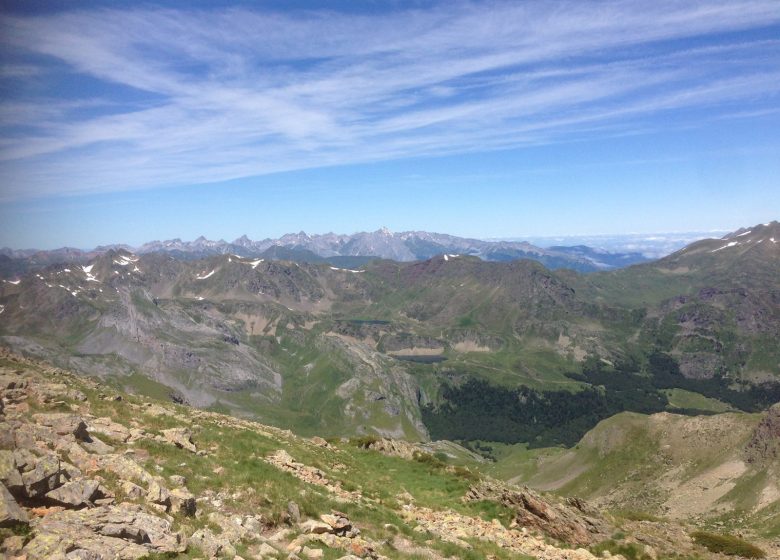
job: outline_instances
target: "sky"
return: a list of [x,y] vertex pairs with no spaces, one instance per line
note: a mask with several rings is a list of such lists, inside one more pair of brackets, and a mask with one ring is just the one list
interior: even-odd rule
[[730,230],[780,218],[780,3],[776,0],[426,2],[374,1],[142,2],[0,1],[0,245],[15,248],[93,247],[111,243],[139,244],[155,239],[236,238],[244,234],[255,240],[304,230],[308,233],[425,230],[479,238]]

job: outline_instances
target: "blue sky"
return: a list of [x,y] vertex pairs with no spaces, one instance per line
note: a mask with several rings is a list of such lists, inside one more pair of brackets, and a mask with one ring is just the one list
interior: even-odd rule
[[166,2],[162,3],[74,2],[4,2],[0,19],[0,246],[51,248],[66,245],[86,248],[113,242],[137,244],[156,238],[266,238],[292,231],[352,233],[386,226],[396,231],[418,229],[476,237],[502,237],[731,229],[780,218],[780,7],[776,0],[731,0],[700,2]]

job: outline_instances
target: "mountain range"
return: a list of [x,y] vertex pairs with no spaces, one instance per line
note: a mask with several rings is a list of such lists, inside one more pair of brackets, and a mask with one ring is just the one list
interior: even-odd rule
[[200,259],[217,255],[228,255],[300,262],[325,262],[339,266],[357,266],[374,259],[387,259],[403,262],[428,259],[440,254],[454,254],[475,256],[487,261],[503,262],[521,258],[536,260],[549,268],[570,268],[583,272],[613,269],[649,260],[639,252],[610,252],[582,246],[558,246],[546,249],[520,241],[486,241],[420,231],[395,233],[383,228],[374,232],[362,232],[350,235],[327,234],[310,236],[303,232],[285,235],[277,239],[251,240],[245,235],[231,242],[209,240],[202,236],[192,241],[177,239],[148,242],[136,248],[125,245],[100,246],[88,251],[71,248],[63,248],[49,251],[0,249],[0,278],[12,278],[50,264],[64,262],[87,263],[96,256],[112,250],[126,250],[140,255],[161,252],[183,259]]
[[17,280],[4,280],[0,289],[0,340],[6,346],[109,381],[125,389],[258,419],[306,434],[335,435],[371,433],[414,440],[443,439],[525,442],[532,446],[571,445],[596,423],[621,411],[649,413],[670,410],[693,414],[724,410],[758,411],[780,399],[780,245],[780,224],[771,222],[691,245],[663,259],[611,271],[582,274],[570,269],[551,270],[528,258],[499,263],[449,253],[418,261],[373,260],[358,268],[220,254],[201,259],[183,259],[173,252],[137,253],[109,248],[84,264],[52,264]]

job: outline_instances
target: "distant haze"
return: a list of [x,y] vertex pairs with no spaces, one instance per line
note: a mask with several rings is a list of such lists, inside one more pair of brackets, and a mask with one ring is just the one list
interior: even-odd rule
[[650,233],[641,234],[633,233],[622,235],[558,236],[534,236],[502,239],[508,241],[526,241],[534,245],[545,248],[557,246],[567,246],[584,245],[593,248],[615,253],[630,252],[638,252],[651,259],[659,258],[672,253],[697,240],[711,238],[718,238],[728,233],[725,229],[716,231],[698,232]]

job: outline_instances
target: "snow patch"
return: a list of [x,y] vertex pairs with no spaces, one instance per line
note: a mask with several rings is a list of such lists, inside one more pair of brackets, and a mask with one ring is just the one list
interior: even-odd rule
[[81,267],[86,276],[86,280],[89,281],[96,282],[100,282],[91,272],[94,265],[91,265],[87,266],[83,266]]
[[10,281],[11,280],[7,281],[6,282],[13,285],[17,285],[22,281],[20,280],[16,280]]
[[740,237],[751,233],[751,230],[749,230],[747,231],[737,235],[736,237]]
[[0,305],[0,314],[4,313],[5,307],[4,305]]
[[777,243],[777,242],[773,236],[771,239],[770,237],[770,241],[774,244],[775,243]]
[[445,261],[448,261],[449,259],[447,254],[446,253],[443,257]]
[[733,241],[721,247],[711,251],[709,252],[713,253],[719,251],[726,248],[735,246],[740,244],[739,242]]
[[62,270],[64,271],[62,272],[66,272],[70,273],[71,271],[70,269],[66,268]]
[[196,300],[201,301],[205,300],[204,299],[202,296],[198,296],[197,298],[196,296]]
[[354,273],[361,273],[365,271],[361,270],[357,270],[340,268],[339,268],[331,266],[330,269],[336,271],[340,271]]
[[197,280],[203,280],[208,278],[212,276],[216,271],[216,269],[215,269],[208,273],[208,274],[197,276],[196,277]]
[[263,259],[260,259],[253,261],[243,264],[247,264],[249,265],[254,269],[256,269],[257,266],[265,260]]

